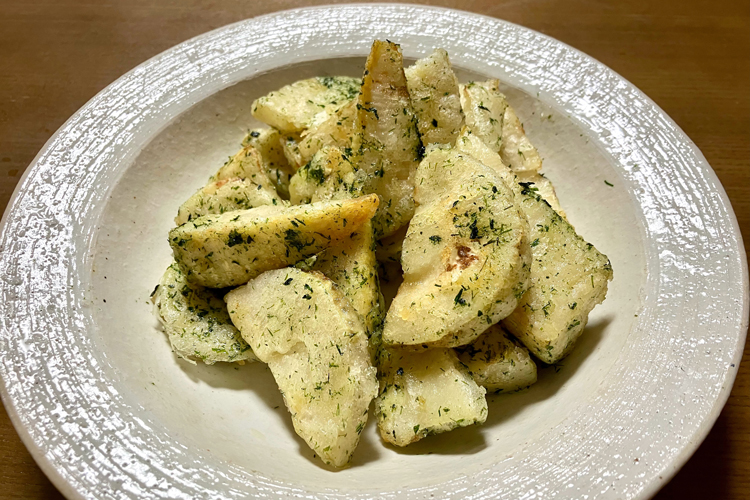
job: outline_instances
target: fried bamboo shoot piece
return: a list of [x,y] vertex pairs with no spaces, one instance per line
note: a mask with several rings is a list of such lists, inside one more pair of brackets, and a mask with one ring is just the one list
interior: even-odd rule
[[253,361],[257,359],[252,350],[231,322],[224,301],[215,295],[214,291],[188,282],[184,274],[176,263],[172,263],[167,269],[152,296],[157,315],[164,328],[174,352],[180,357],[191,362],[197,358],[208,364],[219,362]]
[[476,382],[491,392],[502,393],[517,391],[528,387],[537,381],[537,368],[527,349],[510,337],[500,325],[494,325],[472,343],[457,349],[459,359],[467,368]]
[[414,177],[420,157],[421,143],[403,69],[403,60],[399,46],[390,42],[376,41],[367,60],[361,92],[358,98],[352,161],[355,168],[359,192],[363,194],[376,193],[382,200],[373,223],[377,239],[388,236],[407,224],[414,213]]
[[226,297],[229,314],[247,342],[254,348],[260,360],[267,363],[275,378],[291,416],[295,430],[326,464],[341,467],[348,463],[358,443],[360,435],[367,421],[368,407],[378,391],[376,369],[371,363],[365,329],[360,317],[332,281],[319,273],[309,273],[293,268],[265,272],[244,286],[231,291]]
[[459,132],[464,124],[464,117],[460,101],[458,81],[452,69],[447,52],[442,49],[437,49],[429,56],[418,60],[411,66],[405,70],[411,101],[417,117],[417,125],[424,145],[435,144],[454,145]]
[[489,80],[484,82],[474,82],[461,86],[461,97],[462,107],[466,116],[466,125],[470,132],[483,140],[488,147],[500,155],[504,163],[510,167],[514,172],[531,171],[535,172],[541,169],[542,162],[539,153],[529,140],[514,110],[508,103],[505,95],[500,92],[498,80]]
[[240,285],[265,271],[288,266],[348,239],[372,218],[378,206],[378,198],[373,195],[350,200],[318,202],[314,204],[289,207],[265,206],[249,210],[200,217],[170,231],[169,241],[178,264],[191,282],[204,286],[216,288]]
[[383,337],[385,344],[453,347],[468,344],[490,326],[512,313],[528,286],[531,255],[527,236],[529,229],[526,220],[515,205],[513,192],[494,171],[470,156],[454,150],[437,150],[425,157],[418,170],[415,196],[418,206],[403,243],[402,258],[404,280],[387,314]]
[[284,134],[299,133],[313,125],[324,121],[330,116],[356,97],[360,88],[360,80],[355,78],[340,76],[327,76],[301,80],[281,88],[257,99],[252,106],[252,113],[255,118],[277,129]]
[[486,390],[477,384],[452,349],[438,349],[421,352],[412,352],[400,349],[392,349],[387,364],[384,368],[383,388],[376,401],[375,406],[380,434],[385,441],[398,446],[406,446],[427,436],[449,431],[459,427],[484,423],[487,417],[487,403],[485,397]]

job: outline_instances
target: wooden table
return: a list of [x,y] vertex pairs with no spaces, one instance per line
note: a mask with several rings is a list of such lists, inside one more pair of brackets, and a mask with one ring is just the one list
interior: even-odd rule
[[[740,222],[747,251],[750,240],[750,0],[681,1],[627,0],[609,2],[582,0],[466,0],[458,4],[463,9],[511,21],[548,34],[596,58],[632,82],[663,108],[701,149],[725,186]],[[55,2],[0,0],[0,207],[5,207],[22,173],[48,138],[68,117],[105,86],[141,62],[186,39],[232,22],[278,10],[328,2],[289,0],[268,0],[261,5],[233,0],[150,0],[120,1],[59,0]],[[749,498],[750,486],[750,351],[747,346],[730,399],[709,436],[689,462],[655,498]],[[0,498],[56,499],[62,497],[35,464],[3,411],[0,420]],[[451,7],[450,1],[417,2]]]

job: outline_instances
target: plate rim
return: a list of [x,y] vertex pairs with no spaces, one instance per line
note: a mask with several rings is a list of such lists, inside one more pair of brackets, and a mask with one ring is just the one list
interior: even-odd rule
[[[649,498],[668,482],[690,458],[704,440],[714,425],[730,395],[737,374],[747,336],[750,305],[750,290],[748,274],[748,264],[738,220],[726,191],[702,152],[672,118],[648,96],[621,75],[591,56],[565,43],[532,29],[501,19],[482,14],[450,8],[412,4],[381,3],[321,5],[282,10],[233,22],[190,38],[155,55],[125,73],[96,94],[67,119],[50,137],[24,171],[15,188],[0,221],[0,241],[4,241],[9,219],[21,194],[28,189],[27,180],[34,173],[39,161],[69,125],[95,104],[111,87],[159,61],[166,56],[194,45],[219,33],[240,25],[269,18],[278,18],[301,12],[341,10],[354,5],[381,9],[406,7],[414,10],[450,13],[482,19],[486,22],[509,26],[519,30],[531,32],[536,36],[545,38],[569,51],[597,64],[626,84],[645,101],[655,108],[664,119],[672,125],[691,147],[699,162],[706,167],[703,171],[715,185],[716,193],[724,205],[729,209],[727,214],[731,229],[738,242],[737,255],[743,263],[741,271],[743,285],[742,310],[743,319],[740,325],[733,356],[737,370],[727,372],[724,384],[710,411],[703,419],[688,443],[682,446],[678,456],[662,470],[663,482],[651,481],[635,498]],[[43,444],[34,440],[17,411],[16,403],[9,396],[5,378],[0,378],[0,396],[17,433],[35,461],[57,488],[68,498],[86,498],[57,468],[44,452]]]

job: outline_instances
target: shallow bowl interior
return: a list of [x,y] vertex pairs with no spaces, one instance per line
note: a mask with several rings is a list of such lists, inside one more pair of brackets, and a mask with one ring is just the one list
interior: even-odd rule
[[[296,79],[321,75],[362,75],[364,57],[306,62],[282,68],[236,84],[196,104],[156,134],[112,188],[96,234],[91,281],[97,355],[116,382],[117,391],[152,419],[167,428],[174,439],[191,449],[198,449],[218,466],[225,462],[312,490],[334,483],[343,490],[378,491],[387,484],[389,488],[426,486],[479,471],[514,454],[528,443],[537,441],[589,401],[616,361],[637,317],[646,270],[641,228],[631,198],[621,185],[616,165],[564,114],[524,92],[505,84],[505,91],[544,159],[544,171],[556,184],[561,202],[578,231],[610,257],[615,273],[606,302],[596,309],[573,354],[554,367],[542,369],[539,382],[521,394],[490,396],[488,423],[429,438],[405,449],[383,446],[372,418],[349,469],[331,474],[295,433],[271,374],[263,365],[193,365],[175,357],[151,312],[149,295],[172,257],[166,236],[178,208],[239,146],[248,129],[262,125],[252,118],[250,111],[252,100]],[[488,76],[457,69],[460,81],[480,80]]]

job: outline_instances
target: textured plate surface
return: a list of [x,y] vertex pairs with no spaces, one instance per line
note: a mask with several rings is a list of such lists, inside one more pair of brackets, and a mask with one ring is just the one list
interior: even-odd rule
[[[72,498],[312,498],[647,498],[673,475],[705,437],[729,394],[744,343],[748,313],[747,267],[739,231],[725,193],[703,156],[671,119],[629,83],[591,58],[539,33],[490,18],[454,11],[403,5],[344,5],[279,13],[238,23],[190,40],[146,62],[105,89],[75,115],[51,139],[28,170],[4,216],[0,241],[0,367],[3,401],[28,448],[62,492]],[[580,233],[610,257],[616,274],[606,302],[596,310],[574,353],[557,367],[542,370],[539,383],[523,394],[491,397],[488,424],[433,437],[401,451],[382,446],[370,424],[350,469],[335,473],[320,467],[303,442],[295,437],[270,373],[261,365],[210,367],[189,365],[175,359],[151,315],[147,297],[170,259],[165,237],[177,207],[238,145],[246,129],[254,124],[248,112],[252,99],[291,80],[318,74],[359,74],[374,38],[388,38],[401,43],[406,57],[417,58],[438,46],[447,49],[461,79],[499,77],[538,149],[570,218]]]

